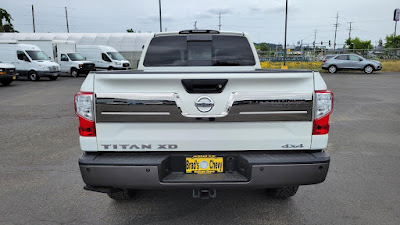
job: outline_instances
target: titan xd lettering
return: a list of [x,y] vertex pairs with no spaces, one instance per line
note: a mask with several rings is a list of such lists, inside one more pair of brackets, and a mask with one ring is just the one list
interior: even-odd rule
[[[106,150],[140,150],[153,149],[153,148],[152,144],[101,144],[102,147]],[[178,145],[174,144],[159,144],[157,145],[156,145],[155,149],[177,149],[178,147]]]

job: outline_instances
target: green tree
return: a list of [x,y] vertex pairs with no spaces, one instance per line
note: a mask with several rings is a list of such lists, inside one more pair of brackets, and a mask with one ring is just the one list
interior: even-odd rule
[[14,29],[14,28],[11,22],[13,20],[10,14],[4,9],[0,8],[0,32],[19,32],[15,30]]
[[266,43],[260,43],[259,46],[260,51],[268,51],[269,49]]
[[126,30],[128,33],[135,33],[135,31],[131,28]]
[[391,35],[387,36],[386,35],[386,39],[385,48],[400,48],[400,35],[397,36]]
[[349,49],[372,49],[373,47],[371,43],[371,40],[367,41],[362,41],[357,37],[353,39],[349,38],[346,41],[346,45],[347,45]]

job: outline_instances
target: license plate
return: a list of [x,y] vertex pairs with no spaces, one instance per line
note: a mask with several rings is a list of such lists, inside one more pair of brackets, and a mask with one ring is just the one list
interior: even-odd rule
[[217,157],[214,155],[195,155],[197,156],[190,157],[186,157],[186,173],[203,174],[222,173],[223,171],[223,157]]

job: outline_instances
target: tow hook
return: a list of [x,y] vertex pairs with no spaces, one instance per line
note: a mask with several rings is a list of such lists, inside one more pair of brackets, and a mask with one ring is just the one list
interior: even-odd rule
[[216,198],[216,189],[193,189],[193,198],[198,199],[211,199]]

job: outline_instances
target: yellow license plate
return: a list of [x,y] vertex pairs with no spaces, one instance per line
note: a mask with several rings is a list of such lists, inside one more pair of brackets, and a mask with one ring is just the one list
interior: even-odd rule
[[186,173],[204,174],[221,173],[223,172],[223,157],[217,157],[214,155],[195,155],[197,156],[190,157],[186,157]]

